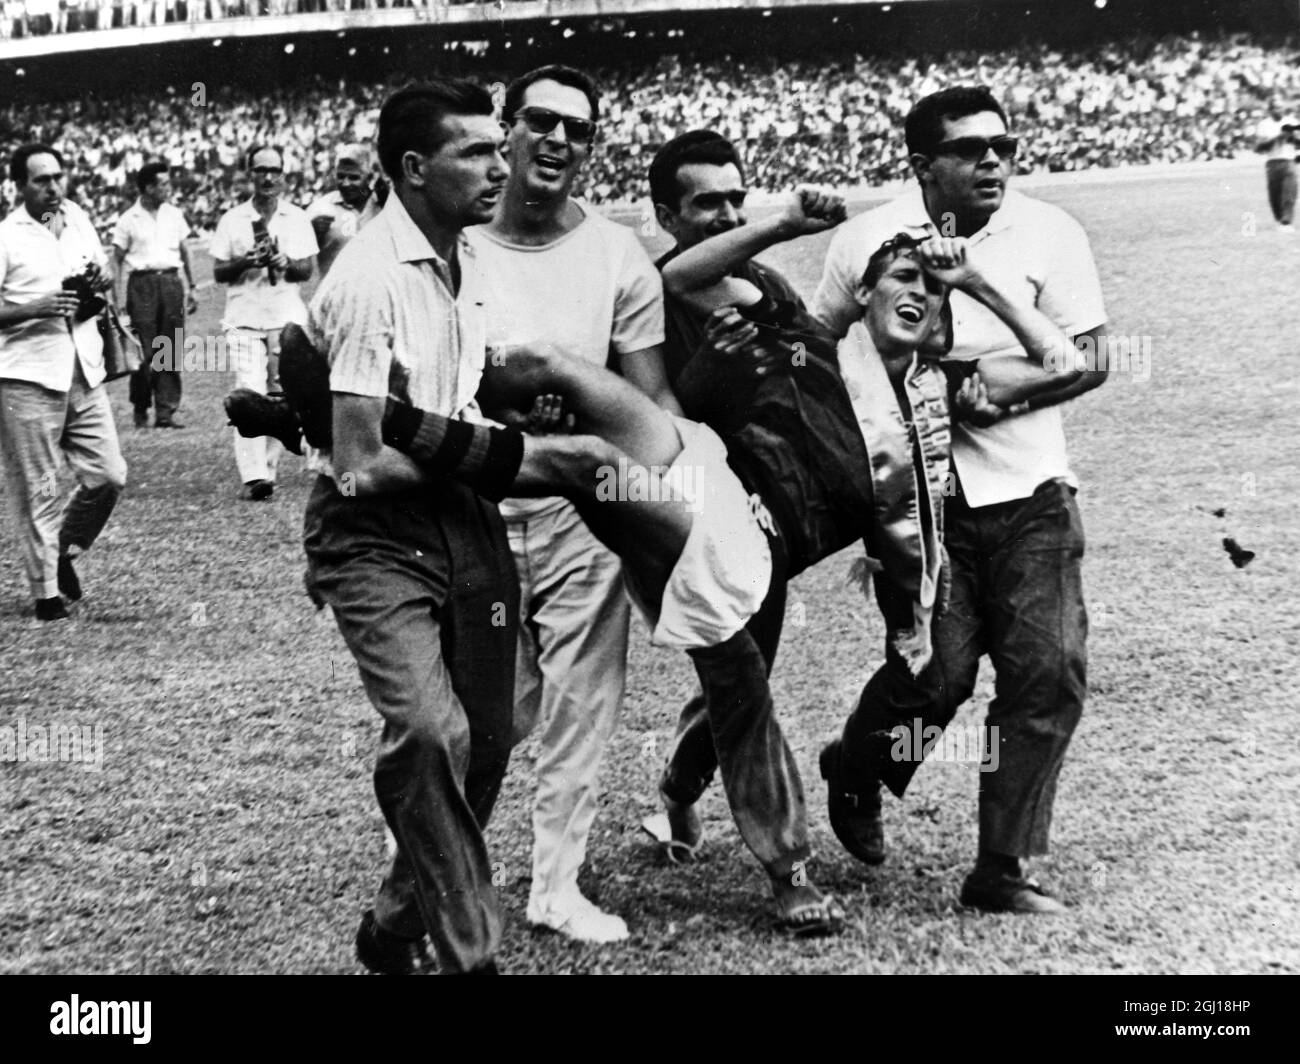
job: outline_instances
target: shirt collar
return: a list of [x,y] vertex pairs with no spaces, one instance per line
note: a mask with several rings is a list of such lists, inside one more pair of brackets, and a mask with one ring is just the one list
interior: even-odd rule
[[[1014,224],[1020,212],[1023,199],[1016,190],[1009,188],[1005,192],[1002,204],[983,227],[970,238],[982,240],[989,235],[1005,230]],[[921,228],[928,224],[933,225],[933,221],[929,217],[921,187],[918,183],[904,195],[906,229]]]
[[[431,261],[447,267],[448,263],[437,253],[424,234],[414,222],[396,194],[390,194],[382,213],[391,229],[394,249],[398,260],[407,263]],[[458,237],[458,254],[462,259],[474,257],[472,249],[462,229]]]

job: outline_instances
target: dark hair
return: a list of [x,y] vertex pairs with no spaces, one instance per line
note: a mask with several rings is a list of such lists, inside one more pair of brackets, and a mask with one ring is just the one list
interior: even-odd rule
[[380,114],[378,126],[377,151],[381,167],[394,185],[402,181],[401,159],[408,150],[432,155],[447,140],[443,122],[445,115],[492,115],[494,111],[492,100],[486,89],[470,81],[459,79],[439,79],[408,86],[396,92],[385,101]]
[[[895,259],[916,249],[924,241],[907,233],[899,233],[883,243],[871,256],[861,279],[862,286],[868,289],[874,289],[888,267]],[[954,342],[950,292],[946,285],[939,317],[930,334],[922,342],[919,349],[923,357],[941,356],[950,352]]]
[[40,154],[49,154],[53,156],[62,168],[64,160],[60,152],[54,148],[44,143],[27,143],[16,149],[11,158],[10,165],[10,180],[16,185],[21,186],[26,184],[28,177],[28,169],[27,164],[30,157]]
[[704,163],[719,166],[734,164],[743,176],[743,166],[739,155],[733,144],[723,136],[711,130],[694,130],[679,135],[665,143],[656,154],[649,167],[649,184],[652,203],[664,205],[675,212],[678,208],[684,191],[678,180],[678,172],[685,164]]
[[161,175],[168,175],[170,171],[169,164],[160,162],[155,162],[143,165],[136,175],[136,185],[140,192],[145,192],[154,184]]
[[284,163],[284,153],[280,148],[274,145],[265,143],[260,143],[252,146],[246,151],[244,162],[244,166],[246,170],[251,170],[253,166],[253,162],[257,154],[263,151],[273,151],[280,157],[281,167]]
[[944,121],[958,119],[985,112],[994,112],[1009,126],[1005,111],[989,89],[983,86],[960,86],[939,91],[922,98],[913,108],[905,120],[905,138],[909,154],[928,155],[944,138]]
[[550,64],[530,71],[517,78],[508,85],[504,99],[502,118],[506,123],[511,123],[521,106],[527,88],[536,82],[550,80],[582,91],[588,99],[591,110],[591,120],[596,123],[599,119],[599,94],[594,80],[583,71],[561,64]]
[[890,264],[898,257],[916,249],[922,241],[908,233],[899,233],[884,242],[870,257],[861,279],[861,284],[868,289],[874,288]]

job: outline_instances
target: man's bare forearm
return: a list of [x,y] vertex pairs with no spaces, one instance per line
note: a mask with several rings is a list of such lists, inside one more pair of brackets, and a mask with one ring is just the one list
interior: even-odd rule
[[799,235],[785,228],[779,215],[755,223],[739,226],[727,232],[713,236],[681,252],[665,264],[662,272],[665,289],[679,295],[711,287],[738,266],[770,247]]

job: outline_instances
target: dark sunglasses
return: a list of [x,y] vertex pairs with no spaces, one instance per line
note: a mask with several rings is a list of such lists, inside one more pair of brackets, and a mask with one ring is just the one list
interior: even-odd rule
[[280,175],[283,171],[283,167],[272,167],[264,166],[262,167],[256,167],[252,168],[252,173],[259,176]]
[[1019,138],[1012,135],[1002,135],[991,138],[986,138],[973,136],[961,137],[941,142],[930,151],[932,155],[946,154],[955,156],[967,162],[977,162],[983,159],[991,148],[1002,161],[1014,159],[1018,150]]
[[713,210],[721,207],[724,203],[728,203],[737,211],[745,206],[747,195],[746,191],[737,190],[729,192],[703,193],[695,197],[693,201],[696,206],[704,210]]
[[560,114],[545,108],[527,107],[517,112],[516,119],[521,117],[530,131],[537,134],[550,134],[562,121],[567,139],[580,143],[589,143],[593,140],[596,130],[596,123],[588,120]]

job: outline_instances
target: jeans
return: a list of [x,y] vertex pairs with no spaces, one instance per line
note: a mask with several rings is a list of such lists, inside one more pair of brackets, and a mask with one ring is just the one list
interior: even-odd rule
[[[933,620],[934,659],[916,680],[890,658],[869,682],[845,732],[844,765],[851,786],[865,787],[878,779],[900,798],[919,765],[915,760],[893,760],[888,751],[890,730],[946,727],[975,687],[980,657],[988,653],[996,672],[995,697],[989,706],[986,724],[999,743],[997,769],[980,774],[979,817],[980,850],[1023,857],[1046,853],[1058,774],[1086,699],[1086,617],[1080,575],[1085,540],[1073,488],[1053,479],[1025,499],[971,509],[960,494],[946,500],[945,535],[951,566],[951,591],[947,609]],[[919,740],[907,734],[908,749]]]

